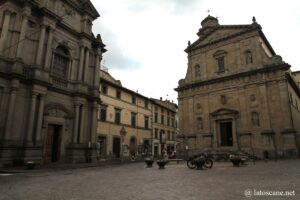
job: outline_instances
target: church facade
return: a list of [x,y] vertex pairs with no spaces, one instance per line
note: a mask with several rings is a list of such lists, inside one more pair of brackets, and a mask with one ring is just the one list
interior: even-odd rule
[[90,1],[70,0],[47,1],[43,0],[5,0],[0,2],[0,27],[1,31],[0,46],[0,165],[22,164],[27,161],[32,160],[38,163],[65,162],[83,162],[90,161],[96,157],[96,140],[97,114],[100,100],[99,95],[99,72],[102,55],[106,50],[99,34],[96,38],[92,32],[92,22],[100,16]]
[[208,15],[201,23],[202,26],[197,34],[200,38],[193,43],[189,43],[186,52],[188,56],[188,65],[185,78],[180,80],[177,88],[179,105],[179,113],[180,147],[182,152],[196,152],[208,150],[218,152],[240,151],[260,156],[279,157],[298,157],[300,126],[299,128],[300,114],[299,100],[300,94],[299,85],[295,82],[296,76],[290,72],[290,65],[284,62],[275,52],[262,31],[262,27],[257,23],[254,17],[252,23],[247,25],[220,25],[217,18]]

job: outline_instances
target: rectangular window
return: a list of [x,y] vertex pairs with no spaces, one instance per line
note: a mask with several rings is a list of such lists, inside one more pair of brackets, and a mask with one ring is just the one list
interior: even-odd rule
[[161,115],[161,124],[164,124],[164,115]]
[[170,140],[172,139],[169,137],[171,137],[170,132],[171,131],[167,131],[167,139]]
[[175,132],[172,132],[172,140],[175,141],[176,140],[175,136]]
[[136,97],[134,96],[132,96],[132,104],[136,104]]
[[115,109],[115,122],[116,124],[120,124],[121,122],[121,109]]
[[159,129],[155,128],[155,139],[158,139],[158,130]]
[[146,99],[144,103],[145,103],[145,108],[148,108],[148,101]]
[[100,106],[100,121],[106,121],[107,106]]
[[107,85],[101,85],[101,91],[103,94],[107,94]]
[[118,90],[116,92],[116,97],[117,99],[121,99],[121,92],[122,91]]
[[172,127],[175,127],[174,120],[174,118],[172,118],[172,122],[170,123],[172,123]]
[[167,116],[167,126],[170,126],[170,118],[171,117]]
[[224,72],[225,70],[225,66],[224,57],[219,57],[218,59],[217,57],[218,69],[219,72]]
[[157,123],[158,123],[158,113],[156,111],[154,114],[154,122]]
[[145,129],[148,129],[149,127],[149,117],[145,117],[144,120],[144,125]]
[[136,127],[136,113],[131,113],[131,125],[132,127]]

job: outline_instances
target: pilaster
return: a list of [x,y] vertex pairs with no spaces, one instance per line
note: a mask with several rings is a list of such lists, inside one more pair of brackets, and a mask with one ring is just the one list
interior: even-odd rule
[[3,56],[5,49],[5,44],[7,40],[8,31],[9,27],[11,14],[12,12],[8,10],[4,11],[4,20],[1,33],[0,38],[0,54],[2,54]]
[[33,142],[33,131],[35,115],[36,106],[36,102],[38,93],[34,91],[33,91],[31,95],[31,103],[29,115],[28,121],[27,138],[27,142]]
[[17,49],[17,58],[22,58],[22,55],[24,51],[23,47],[25,40],[26,32],[27,30],[28,18],[31,14],[31,8],[27,6],[24,10],[23,13],[22,18],[23,16],[22,23],[20,33],[19,41]]
[[[41,25],[41,29],[40,34],[38,46],[36,60],[36,65],[41,65],[42,56],[44,47],[45,33],[46,29],[45,25]],[[49,34],[50,36],[50,31]]]

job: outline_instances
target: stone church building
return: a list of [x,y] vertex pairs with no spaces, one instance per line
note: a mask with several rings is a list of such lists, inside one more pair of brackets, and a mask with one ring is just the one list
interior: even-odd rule
[[39,163],[49,163],[58,161],[65,162],[85,162],[94,158],[96,146],[96,137],[97,115],[99,103],[99,70],[102,54],[106,51],[99,35],[95,37],[92,32],[92,22],[100,16],[90,1],[72,0],[1,0],[0,5],[0,113],[0,165],[21,164],[29,160],[33,160]]
[[188,56],[188,65],[185,78],[180,80],[178,87],[174,90],[178,91],[179,111],[180,147],[183,152],[189,151],[193,153],[207,150],[223,152],[240,151],[258,155],[262,158],[266,154],[270,157],[297,157],[299,148],[300,120],[300,91],[296,81],[297,76],[290,71],[290,65],[282,60],[275,52],[262,31],[262,27],[257,23],[254,17],[251,24],[243,25],[220,25],[217,18],[208,15],[201,23],[202,26],[197,34],[200,38],[193,43],[189,43],[186,52]]

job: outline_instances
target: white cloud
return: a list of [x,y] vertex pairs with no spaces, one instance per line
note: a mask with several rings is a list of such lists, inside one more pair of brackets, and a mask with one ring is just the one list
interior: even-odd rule
[[91,0],[102,17],[94,22],[94,32],[101,34],[104,42],[107,46],[108,52],[104,54],[105,65],[109,67],[111,75],[122,81],[124,87],[134,90],[139,90],[140,93],[146,96],[157,98],[161,96],[165,98],[168,94],[171,99],[176,100],[178,94],[173,90],[177,85],[179,79],[184,78],[187,67],[187,55],[184,51],[187,45],[187,40],[195,41],[197,38],[196,34],[200,26],[201,21],[207,16],[207,10],[212,9],[211,15],[218,16],[220,24],[248,24],[252,23],[252,16],[255,16],[258,22],[263,27],[263,31],[277,54],[281,55],[285,61],[291,64],[293,70],[300,70],[300,62],[297,58],[297,47],[300,42],[300,15],[297,10],[300,6],[299,2],[295,0],[284,1],[274,0],[267,0],[263,1],[257,0],[248,1],[232,0],[223,1],[219,0],[191,0],[187,1],[179,0],[115,0],[107,1]]

